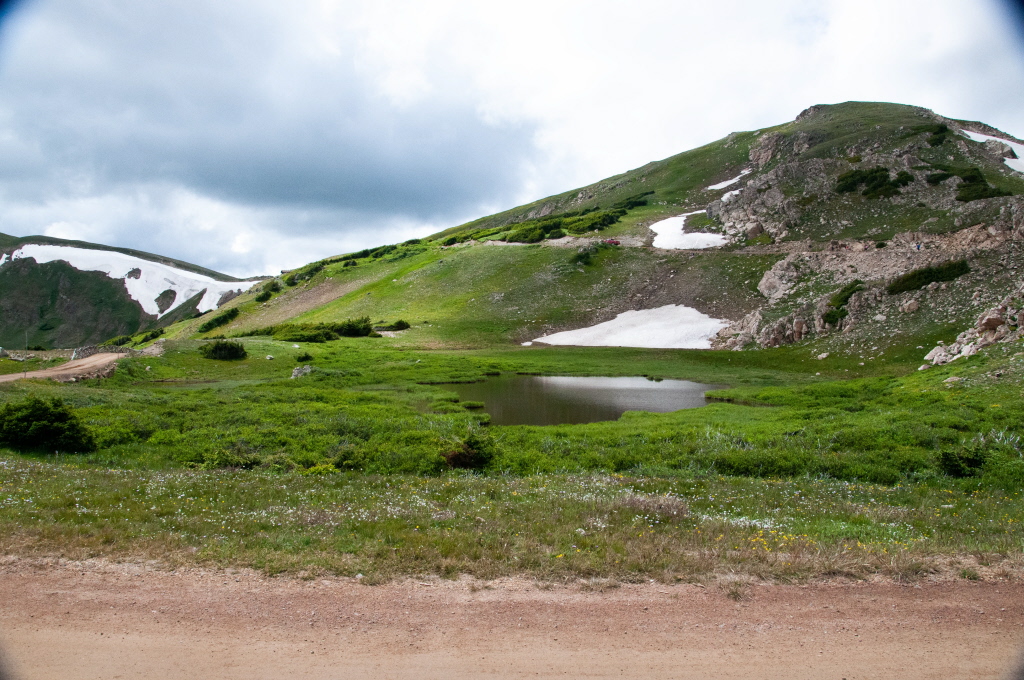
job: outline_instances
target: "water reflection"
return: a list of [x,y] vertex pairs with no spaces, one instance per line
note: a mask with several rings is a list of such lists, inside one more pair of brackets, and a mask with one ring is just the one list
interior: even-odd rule
[[571,424],[616,420],[626,411],[633,410],[656,412],[668,412],[707,405],[704,392],[722,387],[681,380],[652,381],[642,377],[563,377],[503,375],[479,383],[450,385],[463,401],[482,401],[494,425],[538,425]]

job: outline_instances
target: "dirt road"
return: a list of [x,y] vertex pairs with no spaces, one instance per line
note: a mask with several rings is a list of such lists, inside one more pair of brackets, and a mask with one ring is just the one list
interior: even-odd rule
[[125,354],[113,353],[99,353],[88,357],[68,362],[57,367],[21,373],[15,373],[0,375],[0,383],[24,379],[53,379],[64,380],[98,373],[119,359],[124,358]]
[[541,589],[527,581],[498,582],[481,589],[466,582],[414,581],[383,586],[364,586],[345,580],[270,579],[249,573],[149,571],[141,566],[38,565],[12,559],[0,567],[0,637],[19,679],[163,678],[273,679],[452,678],[762,678],[858,680],[862,678],[1004,678],[1024,638],[1024,585],[1011,583],[863,584],[796,586],[751,586],[744,600],[734,601],[719,587],[640,585],[587,593],[576,587]]

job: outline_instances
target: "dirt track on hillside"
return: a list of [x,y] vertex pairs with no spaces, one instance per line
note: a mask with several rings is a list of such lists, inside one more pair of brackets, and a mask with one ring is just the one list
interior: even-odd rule
[[0,375],[0,383],[24,379],[49,379],[66,380],[99,373],[119,359],[123,358],[127,355],[116,353],[99,353],[88,357],[71,361],[56,367],[22,373],[15,373]]
[[1004,678],[1024,638],[1024,584],[951,582],[905,586],[893,584],[823,584],[807,586],[751,586],[744,600],[734,601],[719,587],[640,585],[587,593],[574,586],[544,590],[527,581],[509,580],[482,589],[467,582],[413,581],[382,586],[363,586],[348,580],[271,579],[250,573],[150,571],[141,566],[47,565],[12,559],[0,568],[0,637],[18,679],[155,678],[275,679],[280,678],[526,678],[551,677],[860,679],[865,678]]

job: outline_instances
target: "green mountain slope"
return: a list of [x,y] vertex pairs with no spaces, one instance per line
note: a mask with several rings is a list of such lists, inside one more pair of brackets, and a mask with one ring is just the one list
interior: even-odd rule
[[[206,334],[244,334],[274,325],[332,323],[365,316],[381,326],[402,319],[413,325],[392,342],[428,346],[473,347],[530,341],[553,332],[581,328],[612,319],[622,312],[682,304],[729,323],[712,344],[735,349],[810,342],[814,351],[859,352],[865,339],[868,354],[898,347],[902,351],[955,336],[1015,286],[1014,267],[1024,265],[1019,246],[1024,240],[1024,175],[1004,165],[1008,147],[971,141],[961,129],[1018,141],[982,123],[946,119],[926,109],[896,104],[850,102],[809,108],[794,121],[768,129],[733,134],[721,140],[590,185],[449,229],[426,239],[354,253],[305,266],[280,282],[281,292],[243,295],[229,305],[239,309],[238,317]],[[653,222],[693,211],[685,230],[716,233],[727,239],[726,246],[703,250],[677,250],[654,247]],[[966,271],[948,281],[891,293],[888,285],[903,274],[962,260]],[[199,321],[177,326],[178,336],[196,334]]]

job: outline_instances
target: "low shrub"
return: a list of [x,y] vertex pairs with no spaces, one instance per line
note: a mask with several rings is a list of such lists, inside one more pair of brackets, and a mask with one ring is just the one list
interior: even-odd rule
[[933,267],[927,267],[914,270],[895,279],[887,287],[887,293],[896,294],[918,289],[933,282],[944,282],[951,281],[969,272],[970,268],[965,260],[957,260]]
[[538,226],[528,226],[530,227],[521,228],[509,233],[506,239],[507,242],[530,243],[535,243],[544,239],[545,235],[542,229]]
[[255,296],[255,301],[260,302],[265,302],[271,299],[272,295],[269,291],[264,290]]
[[238,308],[231,308],[217,315],[200,325],[198,329],[202,334],[213,330],[216,328],[226,325],[239,316],[239,312]]
[[300,363],[312,361],[315,358],[307,352],[303,352],[296,357],[296,361]]
[[138,342],[143,343],[151,341],[157,339],[166,333],[164,328],[159,328],[150,331],[143,335]]
[[236,337],[265,336],[272,336],[277,340],[293,342],[313,342],[320,343],[338,339],[340,337],[364,337],[370,335],[373,330],[368,316],[358,319],[348,319],[342,322],[310,324],[281,324],[245,331],[236,335]]
[[456,469],[463,469],[480,470],[485,468],[491,463],[495,454],[494,445],[490,438],[471,432],[455,449],[442,454],[449,467]]
[[900,189],[914,180],[913,175],[906,171],[899,172],[894,180],[890,176],[890,171],[884,167],[877,167],[867,170],[853,170],[839,176],[834,189],[839,193],[852,193],[864,186],[863,196],[871,199],[891,197],[901,194]]
[[96,447],[95,438],[68,405],[58,398],[45,400],[31,395],[25,401],[15,404],[7,404],[0,409],[0,444],[15,449],[73,453],[94,451]]
[[993,198],[1013,195],[1012,193],[991,185],[986,180],[980,168],[976,167],[957,167],[935,164],[934,166],[939,172],[931,173],[926,177],[926,181],[933,186],[940,184],[953,177],[959,177],[962,182],[958,185],[956,199],[961,202],[969,202],[989,198]]
[[200,355],[207,359],[224,360],[238,360],[245,359],[248,355],[246,350],[243,344],[236,341],[222,340],[218,340],[212,343],[207,343],[200,346],[199,351]]
[[122,346],[127,344],[132,341],[132,335],[121,335],[107,340],[100,344],[110,346]]
[[372,329],[378,331],[384,330],[387,331],[400,331],[405,330],[411,327],[411,324],[401,319],[389,325],[376,326]]

